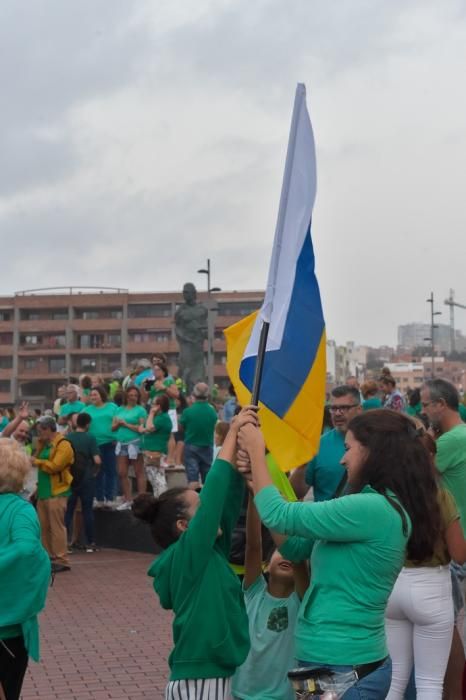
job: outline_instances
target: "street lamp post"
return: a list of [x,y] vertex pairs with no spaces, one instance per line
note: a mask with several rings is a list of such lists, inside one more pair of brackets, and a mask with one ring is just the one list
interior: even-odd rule
[[434,310],[434,295],[432,291],[430,297],[425,301],[431,305],[431,335],[430,339],[431,343],[431,351],[432,373],[432,379],[436,378],[435,377],[435,337],[434,332],[438,327],[435,323],[435,316],[441,315],[442,312]]
[[211,287],[211,268],[210,259],[207,259],[207,264],[206,268],[202,268],[197,271],[200,274],[205,274],[207,278],[207,292],[208,296],[207,303],[207,309],[208,313],[207,320],[207,382],[211,392],[214,384],[214,350],[213,346],[214,334],[214,309],[212,305],[211,293],[221,291],[220,287]]

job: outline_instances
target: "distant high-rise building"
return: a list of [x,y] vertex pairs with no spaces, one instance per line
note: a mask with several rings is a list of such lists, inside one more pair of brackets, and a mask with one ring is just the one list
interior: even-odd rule
[[[398,348],[402,351],[421,347],[430,348],[431,344],[431,326],[427,323],[411,323],[398,326]],[[450,326],[446,324],[436,324],[434,335],[436,352],[450,353],[451,345]],[[462,352],[466,347],[466,339],[460,331],[455,331],[456,345],[456,349]]]

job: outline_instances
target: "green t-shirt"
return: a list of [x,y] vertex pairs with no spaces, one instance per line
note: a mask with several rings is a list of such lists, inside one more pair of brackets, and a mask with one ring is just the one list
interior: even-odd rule
[[82,402],[78,400],[78,401],[63,404],[63,406],[61,407],[59,416],[62,417],[67,416],[73,413],[77,413],[81,412],[86,405]]
[[156,415],[153,421],[155,432],[145,433],[143,437],[143,449],[148,451],[159,452],[166,454],[167,452],[168,441],[170,437],[172,429],[172,422],[168,413],[161,413]]
[[184,440],[186,444],[190,444],[199,447],[212,446],[214,438],[214,431],[218,418],[215,409],[208,403],[204,401],[195,401],[193,405],[183,411],[180,419],[180,423],[184,429]]
[[[37,497],[39,500],[43,500],[58,497],[68,497],[71,493],[71,489],[57,495],[52,495],[51,476],[39,468],[38,470]],[[52,449],[52,445],[45,445],[38,455],[38,459],[48,460]]]
[[93,458],[99,455],[99,449],[95,436],[84,431],[73,431],[67,435],[67,438],[72,445],[75,452],[81,454],[85,460],[86,468],[85,478],[94,477],[97,469]]
[[[162,389],[156,390],[153,385],[149,392],[149,396],[152,401],[155,398],[160,395],[166,394],[166,391]],[[163,382],[164,387],[167,388],[172,385],[176,383],[172,376],[167,376]],[[170,409],[176,408],[176,401],[173,397],[169,397],[169,405]]]
[[345,451],[344,434],[336,429],[334,429],[321,436],[318,454],[309,463],[306,468],[305,475],[306,484],[313,487],[314,501],[321,501],[333,498],[340,482],[345,472],[345,468],[340,464]]
[[[121,419],[130,424],[136,426],[141,424],[141,422],[145,422],[147,418],[147,411],[140,405],[136,405],[135,407],[129,408],[123,406],[117,409],[115,417]],[[141,438],[140,434],[124,426],[119,426],[116,432],[116,439],[122,443],[128,443]]]
[[461,523],[463,531],[466,537],[466,424],[462,423],[443,434],[438,438],[437,443],[436,465],[438,470],[441,474],[441,485],[451,493],[456,502],[460,515]]
[[419,416],[422,412],[422,405],[420,402],[414,406],[412,406],[408,404],[406,408],[406,413],[410,416]]
[[232,689],[234,697],[246,700],[294,700],[295,696],[287,676],[288,671],[295,667],[295,650],[294,633],[300,602],[298,595],[294,591],[288,598],[275,598],[267,591],[267,584],[262,573],[255,582],[244,591],[245,603],[249,621],[249,632],[251,643],[251,649],[245,662],[236,672],[233,678]]
[[117,405],[111,402],[107,402],[100,406],[96,406],[92,404],[87,405],[82,411],[91,416],[91,422],[89,428],[89,433],[95,436],[98,445],[102,445],[114,442],[116,438],[114,432],[112,432],[112,421],[118,409]]
[[261,520],[267,528],[290,537],[279,550],[286,559],[300,561],[307,559],[311,553],[311,582],[300,607],[295,635],[297,659],[304,662],[343,665],[359,665],[382,659],[388,654],[385,636],[385,611],[389,596],[405,560],[406,544],[411,531],[409,515],[405,513],[408,533],[404,534],[400,515],[384,496],[367,486],[359,493],[323,502],[287,502],[280,495],[275,486],[267,486],[256,495],[255,501]]
[[382,408],[383,405],[381,399],[375,396],[367,399],[363,400],[362,405],[363,411]]

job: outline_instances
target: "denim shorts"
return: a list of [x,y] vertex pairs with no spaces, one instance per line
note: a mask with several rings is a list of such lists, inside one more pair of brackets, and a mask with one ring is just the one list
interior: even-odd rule
[[131,460],[137,460],[140,450],[140,439],[138,439],[127,443],[117,442],[115,450],[115,453],[117,456],[126,457]]

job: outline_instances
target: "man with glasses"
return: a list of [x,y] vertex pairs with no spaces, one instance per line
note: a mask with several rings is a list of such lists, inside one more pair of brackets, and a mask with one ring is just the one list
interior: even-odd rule
[[345,384],[332,389],[329,408],[334,428],[321,436],[318,454],[306,466],[295,470],[290,480],[299,498],[304,497],[306,488],[302,481],[303,471],[306,487],[313,487],[314,501],[328,500],[334,497],[346,471],[340,463],[345,451],[344,439],[349,422],[362,411],[360,394],[359,389]]
[[[421,399],[422,411],[427,417],[435,433],[439,435],[437,442],[436,466],[441,478],[441,486],[450,491],[454,498],[459,512],[464,535],[466,536],[466,425],[461,419],[459,412],[459,395],[457,389],[448,381],[441,379],[435,379],[426,382],[421,390]],[[449,662],[445,679],[445,688],[447,697],[462,697],[462,678],[465,661],[463,646],[457,627],[455,626]],[[462,587],[466,573],[466,567],[452,564],[453,572],[452,580],[455,606],[455,619],[464,606]]]

